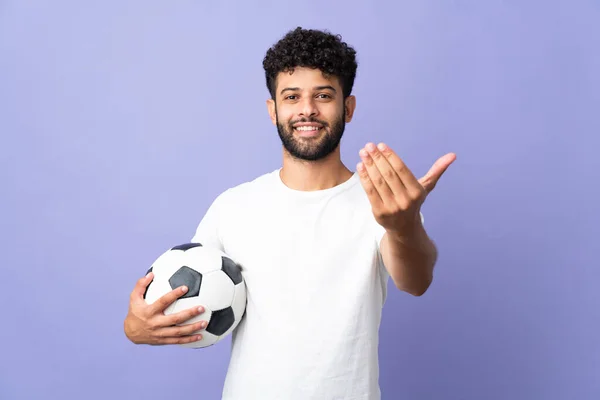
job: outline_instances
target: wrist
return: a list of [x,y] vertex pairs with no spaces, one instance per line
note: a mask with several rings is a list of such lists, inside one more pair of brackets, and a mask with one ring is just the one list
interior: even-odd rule
[[134,330],[132,326],[131,314],[128,313],[124,321],[124,325],[123,325],[125,336],[131,341],[135,343],[134,336],[133,334]]
[[401,228],[397,229],[386,229],[386,233],[387,233],[391,240],[396,241],[400,243],[407,243],[418,242],[427,236],[424,228],[420,220],[415,220],[415,221],[408,223],[403,224]]

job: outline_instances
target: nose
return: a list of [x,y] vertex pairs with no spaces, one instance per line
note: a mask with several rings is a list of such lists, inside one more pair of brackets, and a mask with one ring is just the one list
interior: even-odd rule
[[313,98],[309,96],[308,96],[303,99],[303,100],[300,107],[300,116],[305,117],[313,117],[317,115],[318,115],[318,109],[315,102]]

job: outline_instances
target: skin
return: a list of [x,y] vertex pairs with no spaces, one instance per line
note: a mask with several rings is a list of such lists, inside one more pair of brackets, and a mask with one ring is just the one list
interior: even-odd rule
[[124,322],[124,330],[128,339],[136,344],[161,345],[190,343],[201,339],[203,335],[193,333],[206,327],[206,321],[202,321],[192,324],[184,324],[190,319],[204,312],[202,307],[185,310],[168,316],[163,313],[165,309],[183,295],[187,291],[187,287],[180,287],[169,292],[150,305],[146,303],[143,297],[146,288],[153,279],[154,274],[150,273],[144,277],[139,279],[130,295],[129,309]]
[[[344,132],[345,124],[350,123],[356,108],[356,99],[353,95],[343,98],[341,85],[337,78],[324,76],[318,69],[297,68],[291,73],[282,73],[278,75],[275,99],[267,99],[267,108],[271,121],[276,127],[282,143],[283,162],[280,174],[282,181],[292,189],[307,191],[327,189],[345,182],[354,173],[341,162],[339,142]],[[420,208],[443,174],[456,157],[452,152],[437,160],[425,176],[417,180],[398,155],[384,143],[375,144],[369,141],[359,152],[360,161],[356,166],[363,187],[369,199],[376,221],[386,229],[380,244],[383,261],[396,287],[401,290],[416,296],[424,294],[432,282],[434,265],[437,259],[437,250],[420,221]],[[153,278],[153,273],[138,280],[131,294],[128,312],[124,322],[125,335],[134,343],[156,345],[189,343],[201,339],[202,335],[194,333],[206,327],[206,320],[189,325],[184,322],[204,312],[203,307],[186,310],[166,316],[163,311],[186,292],[186,287],[178,288],[168,293],[151,305],[146,304],[143,294]],[[317,132],[306,134],[293,128],[299,123],[311,124],[320,128]]]

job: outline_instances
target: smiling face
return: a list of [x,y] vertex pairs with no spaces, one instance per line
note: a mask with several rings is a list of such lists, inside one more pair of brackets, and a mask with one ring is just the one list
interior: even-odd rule
[[277,126],[279,136],[286,151],[293,157],[300,160],[313,161],[323,159],[337,149],[344,132],[345,124],[351,121],[355,105],[354,95],[343,99],[342,88],[337,78],[324,76],[320,69],[296,68],[293,73],[280,73],[277,78],[276,99],[269,99],[267,103],[272,122]]

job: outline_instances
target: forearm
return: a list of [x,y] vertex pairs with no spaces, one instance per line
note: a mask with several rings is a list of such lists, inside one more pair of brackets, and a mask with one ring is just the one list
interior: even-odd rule
[[381,251],[384,264],[397,288],[404,291],[417,296],[423,295],[432,282],[433,276],[433,271],[437,258],[437,250],[435,244],[428,236],[423,226],[419,223],[409,232],[400,235],[386,232],[382,240],[381,247]]

